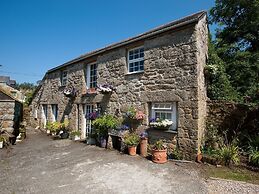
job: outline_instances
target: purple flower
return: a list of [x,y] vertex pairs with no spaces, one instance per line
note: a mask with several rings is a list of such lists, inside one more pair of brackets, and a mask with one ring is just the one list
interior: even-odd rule
[[140,134],[140,138],[142,138],[143,139],[148,137],[148,133],[145,131]]
[[148,121],[151,122],[156,122],[156,118],[152,118]]

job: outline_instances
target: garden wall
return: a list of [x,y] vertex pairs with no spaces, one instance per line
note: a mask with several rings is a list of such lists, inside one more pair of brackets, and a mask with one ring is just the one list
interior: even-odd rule
[[229,141],[235,137],[239,138],[239,141],[244,141],[250,136],[258,136],[259,122],[259,106],[253,106],[249,105],[223,101],[207,101],[207,128],[213,125],[213,127],[217,128],[220,132],[227,131],[227,136]]

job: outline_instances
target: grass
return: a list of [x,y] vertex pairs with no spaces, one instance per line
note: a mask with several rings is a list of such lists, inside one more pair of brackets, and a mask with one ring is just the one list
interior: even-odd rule
[[234,167],[230,168],[222,166],[222,167],[209,166],[205,166],[204,169],[205,176],[208,178],[211,177],[217,178],[234,180],[238,181],[242,181],[259,185],[259,173],[257,172],[251,171],[244,168],[238,167]]

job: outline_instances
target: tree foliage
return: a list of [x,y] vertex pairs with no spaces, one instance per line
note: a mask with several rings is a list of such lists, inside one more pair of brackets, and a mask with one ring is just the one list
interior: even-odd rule
[[215,50],[218,56],[224,63],[224,68],[229,80],[230,84],[239,95],[240,99],[242,99],[248,96],[252,102],[259,102],[259,0],[216,0],[215,5],[210,12],[210,23],[217,23],[219,26],[216,33]]
[[16,88],[22,92],[25,96],[25,100],[24,105],[27,106],[31,103],[33,96],[33,95],[35,91],[37,86],[32,83],[24,82],[25,83],[16,84]]
[[225,67],[226,65],[224,61],[220,58],[219,57],[215,49],[215,47],[213,43],[210,38],[208,47],[209,53],[208,61],[207,63],[206,70],[207,90],[208,97],[213,100],[227,100],[231,101],[232,100],[236,101],[238,99],[238,95],[237,93],[231,85],[229,80],[229,76],[227,75]]

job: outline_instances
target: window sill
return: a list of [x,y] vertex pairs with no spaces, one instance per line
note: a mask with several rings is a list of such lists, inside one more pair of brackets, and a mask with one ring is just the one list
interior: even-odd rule
[[164,130],[151,127],[150,129],[153,131],[165,133],[177,134],[179,132],[177,130],[173,130],[167,129]]
[[143,71],[129,72],[126,73],[126,75],[129,75],[140,74],[144,73],[144,69]]

